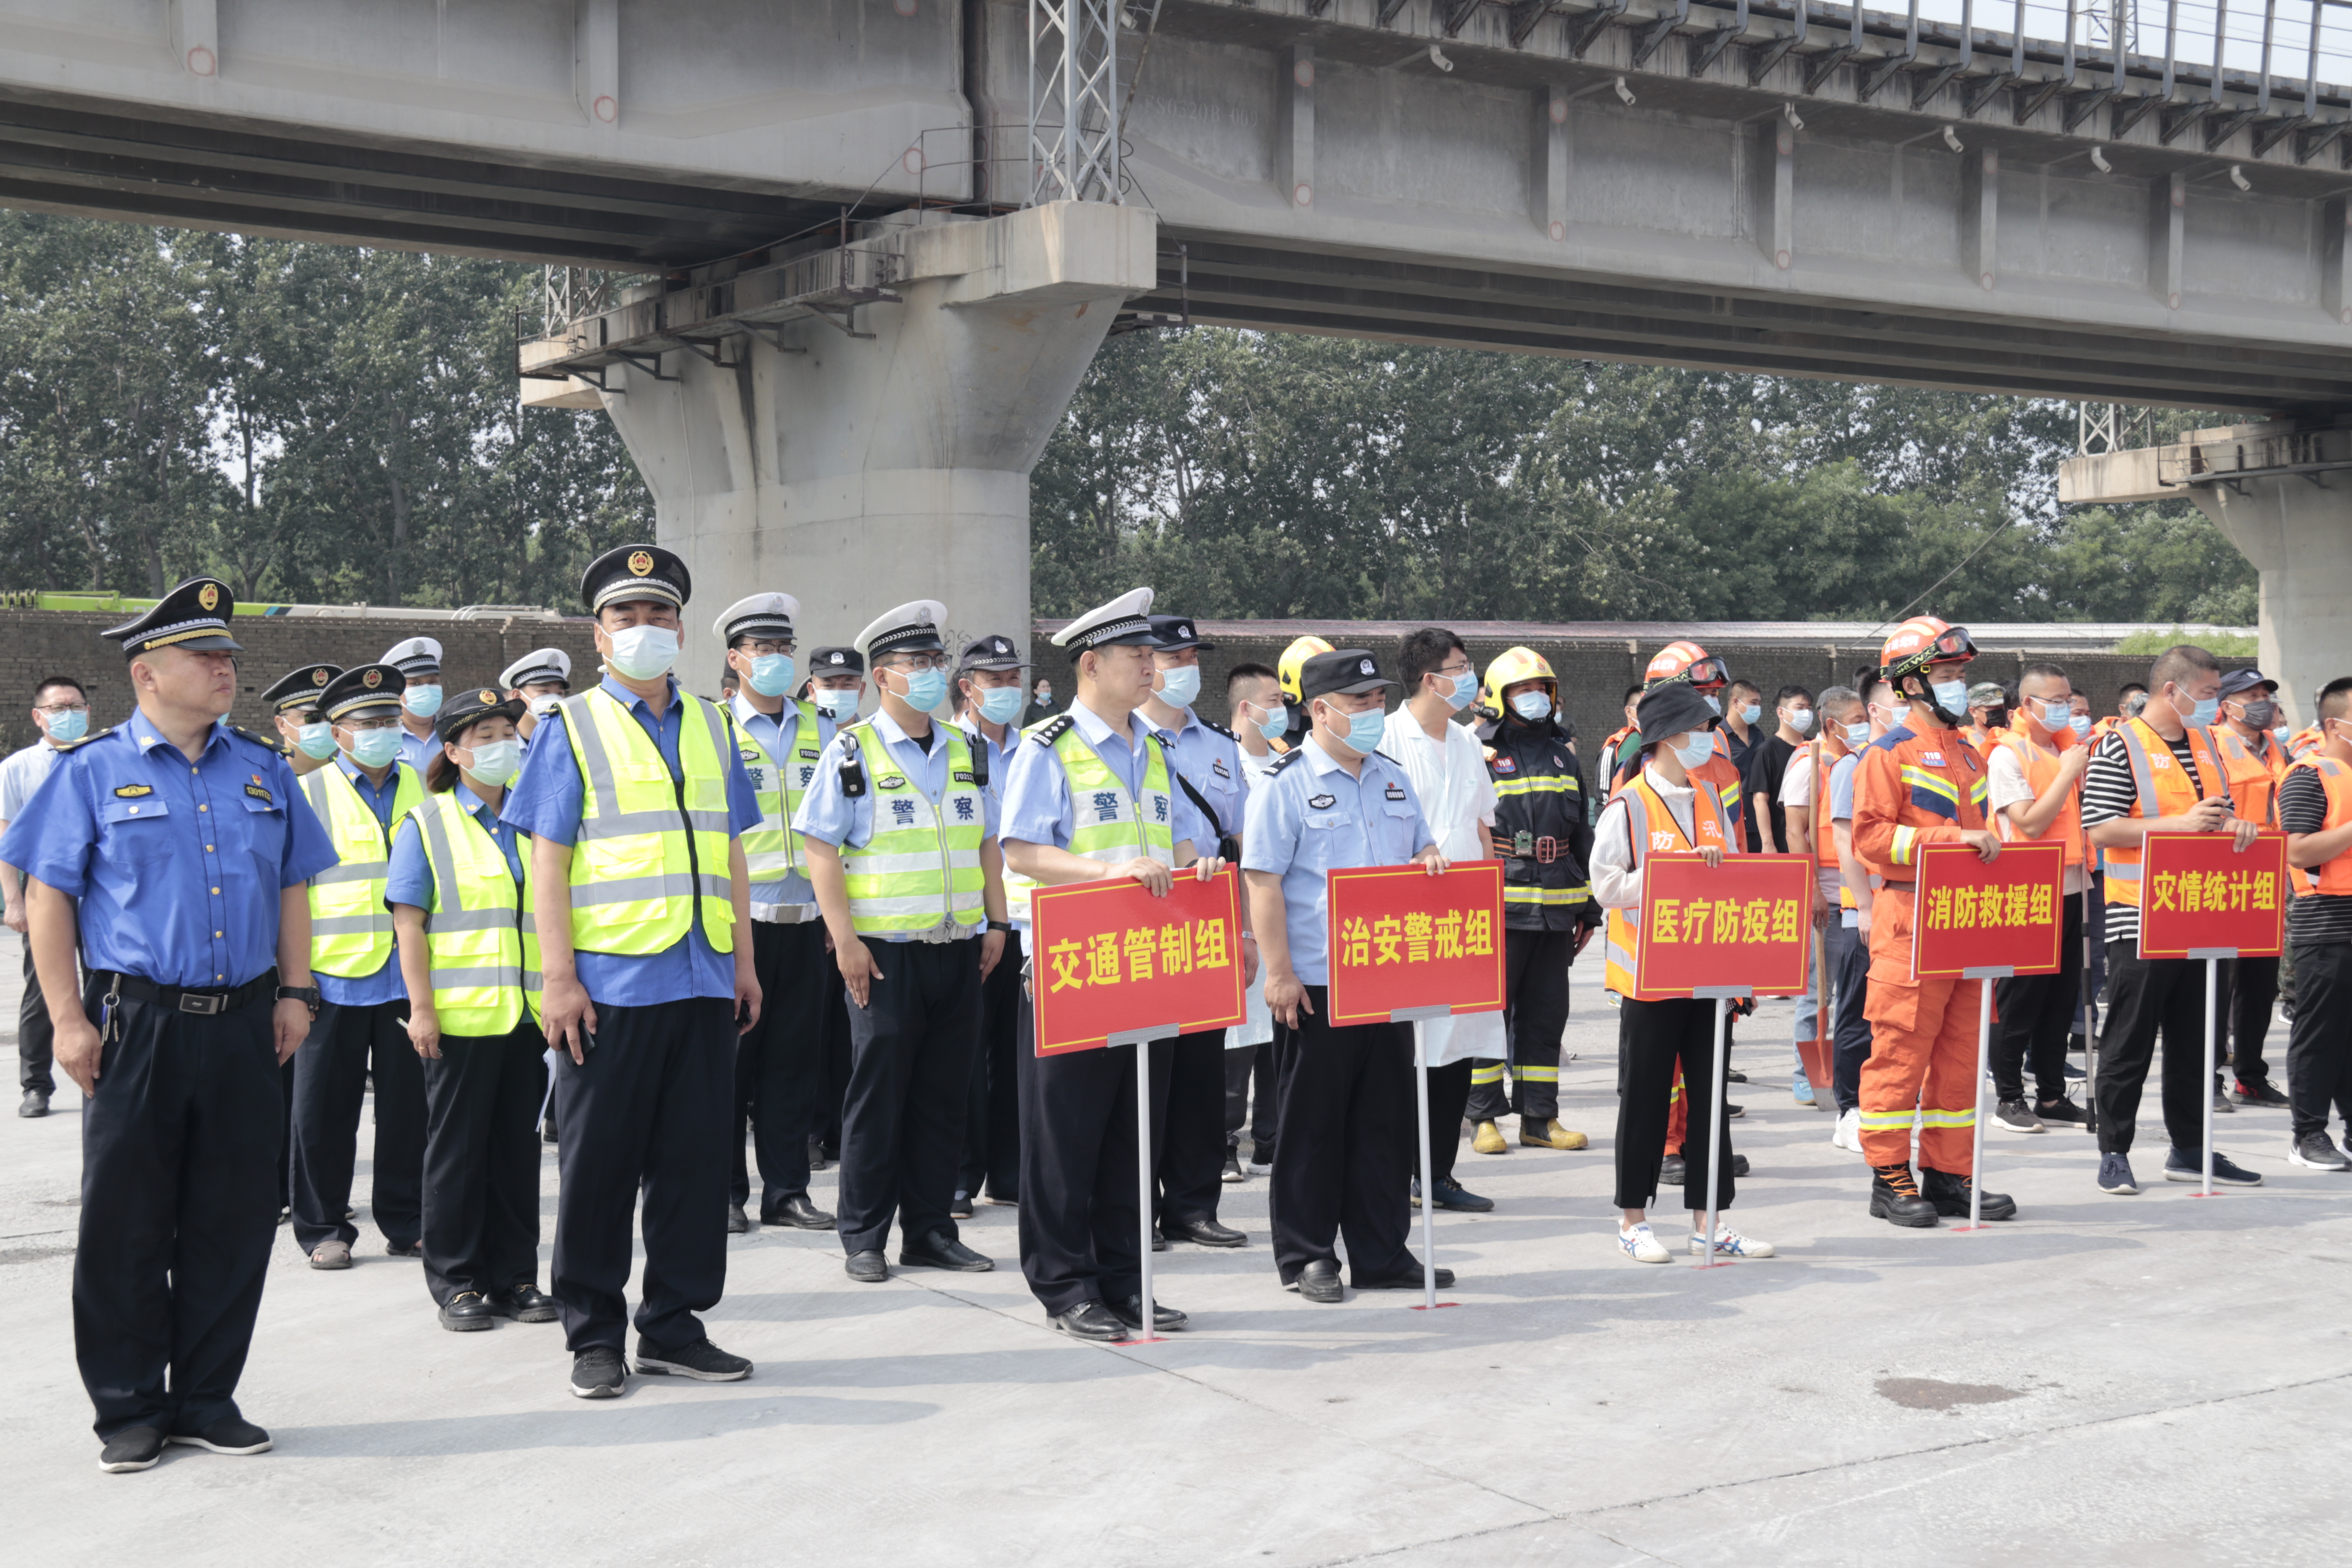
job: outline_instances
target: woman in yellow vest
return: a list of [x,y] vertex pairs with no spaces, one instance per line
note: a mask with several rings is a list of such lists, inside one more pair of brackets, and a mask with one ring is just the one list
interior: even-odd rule
[[497,816],[521,760],[517,724],[526,705],[488,688],[460,690],[436,715],[440,749],[427,764],[425,798],[398,824],[386,892],[400,941],[400,961],[411,999],[408,1035],[422,1063],[428,1117],[422,1237],[425,1279],[444,1327],[457,1332],[492,1328],[501,1317],[527,1323],[553,1321],[558,1305],[536,1288],[541,1150],[535,1124],[543,1095],[545,1042],[537,1023],[538,946],[527,885],[527,843]]
[[[1716,999],[1637,1000],[1634,994],[1643,863],[1651,850],[1696,851],[1712,866],[1738,847],[1730,818],[1711,783],[1693,773],[1715,753],[1713,731],[1722,721],[1688,684],[1670,682],[1652,687],[1636,708],[1642,767],[1626,780],[1598,822],[1589,869],[1593,894],[1607,911],[1605,985],[1620,996],[1621,1101],[1615,1148],[1619,1248],[1638,1262],[1665,1263],[1670,1251],[1654,1236],[1645,1213],[1654,1196],[1677,1070],[1681,1070],[1690,1117],[1684,1150],[1684,1195],[1693,1217],[1692,1252],[1704,1253],[1709,1176],[1706,1119],[1715,1116],[1724,1167],[1716,1206],[1727,1210],[1735,1199],[1730,1132],[1715,1078],[1713,1044]],[[1715,1247],[1717,1258],[1771,1257],[1771,1245],[1717,1225]]]

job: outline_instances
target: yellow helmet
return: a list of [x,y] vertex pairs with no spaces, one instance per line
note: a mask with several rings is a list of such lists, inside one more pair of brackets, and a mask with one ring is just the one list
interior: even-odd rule
[[1540,679],[1549,683],[1556,703],[1558,693],[1558,682],[1553,669],[1541,655],[1525,647],[1513,647],[1496,658],[1487,668],[1482,690],[1483,705],[1498,714],[1504,711],[1503,692],[1510,686],[1531,679]]
[[1301,636],[1291,642],[1282,654],[1277,666],[1280,687],[1292,704],[1301,704],[1301,678],[1304,662],[1315,655],[1334,651],[1333,645],[1323,638],[1312,636]]

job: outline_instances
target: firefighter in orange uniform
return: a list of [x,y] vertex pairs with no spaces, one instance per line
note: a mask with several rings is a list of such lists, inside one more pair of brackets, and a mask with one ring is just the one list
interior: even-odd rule
[[[1987,773],[1959,729],[1967,713],[1966,668],[1976,653],[1967,632],[1932,616],[1918,616],[1899,626],[1882,647],[1880,675],[1909,706],[1907,720],[1863,752],[1854,778],[1853,844],[1856,858],[1885,884],[1874,895],[1865,1016],[1873,1026],[1873,1048],[1860,1082],[1862,1142],[1873,1173],[1869,1213],[1901,1226],[1923,1227],[1969,1212],[1977,1101],[1977,1039],[1982,981],[1913,976],[1914,868],[1923,847],[1939,843],[1969,843],[1986,862],[1998,858],[2000,841],[1986,825]],[[1980,1194],[1980,1214],[1987,1221],[2015,1217],[2013,1198],[1988,1192]],[[1921,1183],[1913,1180],[1911,1144],[1915,1119],[1920,1126]]]

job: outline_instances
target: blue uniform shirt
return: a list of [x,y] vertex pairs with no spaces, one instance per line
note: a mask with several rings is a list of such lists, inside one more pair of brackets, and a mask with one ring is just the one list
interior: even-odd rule
[[[349,1006],[366,1006],[405,999],[406,992],[395,944],[377,971],[364,977],[348,978],[320,973],[315,977],[323,1003]],[[372,784],[348,753],[339,751],[331,760],[390,837],[400,774],[398,763],[387,768],[381,786]],[[400,760],[406,761],[406,746]]]
[[[1014,747],[1004,787],[1001,837],[1067,849],[1073,834],[1074,810],[1064,768],[1050,746],[1028,741]],[[1130,720],[1130,740],[1122,742],[1108,723],[1081,701],[1074,701],[1067,711],[1081,736],[1134,798],[1145,775],[1144,747],[1150,743],[1148,725]],[[1216,834],[1176,784],[1171,766],[1171,834],[1175,844],[1192,843],[1196,853],[1213,853]],[[1013,922],[1025,936],[1029,922],[1017,913]]]
[[130,974],[161,986],[231,989],[257,979],[276,964],[281,892],[339,863],[333,843],[299,793],[290,767],[276,751],[216,723],[196,764],[163,738],[143,713],[64,753],[0,843],[0,859],[78,900],[84,960],[89,969]]
[[[739,728],[766,752],[770,766],[777,769],[803,792],[812,783],[820,763],[797,753],[804,750],[820,754],[832,742],[836,726],[820,710],[815,737],[801,737],[798,727],[802,718],[796,702],[787,700],[780,716],[763,713],[746,701],[740,693],[729,704]],[[803,872],[794,870],[779,882],[753,885],[753,910],[775,905],[805,905],[814,901],[814,890]]]
[[[803,800],[794,826],[805,837],[817,839],[837,849],[864,847],[872,837],[874,791],[869,769],[866,794],[852,799],[842,792],[839,762],[845,750],[858,744],[857,737],[845,732],[839,736],[835,751],[821,764]],[[868,721],[883,742],[887,754],[937,810],[948,783],[948,749],[940,725],[934,720],[929,751],[909,737],[887,711],[877,710]],[[986,839],[998,835],[999,811],[994,794],[982,791]],[[899,942],[913,940],[908,933],[890,933],[882,939]]]
[[[387,904],[406,904],[429,911],[433,909],[436,879],[424,845],[422,829],[413,818],[403,819],[391,851],[386,898]],[[451,792],[456,804],[476,820],[499,846],[518,885],[522,881],[521,836],[475,794],[461,777]]]
[[[1168,740],[1171,764],[1208,801],[1215,816],[1217,832],[1240,836],[1244,828],[1248,786],[1236,739],[1208,727],[1192,709],[1185,709],[1180,728],[1154,730]],[[1204,855],[1214,853],[1214,834],[1207,844],[1195,840],[1195,849]],[[1139,707],[1134,717],[1138,722],[1150,723]]]
[[1280,874],[1292,970],[1304,984],[1328,985],[1328,874],[1333,868],[1402,864],[1433,843],[1404,767],[1378,752],[1364,757],[1359,776],[1352,778],[1311,734],[1249,797],[1242,863],[1244,869]]
[[1001,811],[1007,773],[1021,737],[1020,729],[1011,724],[1003,725],[1004,742],[1003,745],[988,736],[975,718],[957,724],[976,753],[985,753],[988,780],[986,790],[992,801]]
[[404,721],[401,728],[401,743],[397,760],[406,763],[416,770],[421,778],[432,758],[442,751],[442,743],[436,734],[417,735],[407,730]]
[[[656,954],[625,955],[578,951],[575,957],[577,976],[593,1002],[630,1007],[692,998],[734,998],[734,959],[711,948],[698,920],[691,922],[686,939]],[[569,847],[575,845],[583,808],[584,784],[561,710],[541,719],[530,751],[503,805],[500,817],[520,831]],[[607,676],[601,689],[624,705],[657,745],[674,780],[680,778],[679,742],[684,705],[675,677],[669,679],[670,700],[657,721],[644,700]],[[728,754],[729,832],[734,837],[759,825],[757,797],[738,754]]]

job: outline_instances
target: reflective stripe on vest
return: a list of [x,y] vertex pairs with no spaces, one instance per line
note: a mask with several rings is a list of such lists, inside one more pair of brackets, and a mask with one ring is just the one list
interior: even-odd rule
[[983,794],[974,780],[971,751],[961,731],[935,725],[947,748],[948,781],[937,804],[914,784],[869,721],[851,726],[861,752],[873,806],[873,827],[866,846],[841,850],[852,924],[862,934],[925,931],[950,921],[974,928],[984,919],[984,876],[979,851],[987,833]]
[[[1064,731],[1052,746],[1064,773],[1073,815],[1069,851],[1110,866],[1146,856],[1173,868],[1171,779],[1160,742],[1146,739],[1142,794],[1131,796],[1124,784],[1073,725]],[[1009,909],[1014,921],[1029,921],[1032,881],[1007,872],[1004,879]]]
[[[2004,733],[1996,744],[2011,752],[2019,763],[2034,800],[2038,801],[2058,779],[2062,753],[2034,744],[2021,729],[2013,728]],[[2084,864],[2085,842],[2082,827],[2080,790],[2070,790],[2055,821],[2035,842],[2062,842],[2065,847],[2064,865],[2078,868]],[[2023,840],[2006,809],[1994,816],[1994,826],[2000,837],[2008,842]]]
[[[788,826],[796,816],[817,762],[793,753],[814,750],[820,754],[825,740],[814,702],[803,700],[793,706],[799,719],[787,756],[775,757],[730,709],[725,713],[740,755],[751,778],[762,819],[758,826],[740,835],[754,903],[763,901],[759,895],[761,885],[780,883],[806,866],[802,836]],[[783,714],[776,715],[781,733]]]
[[[1693,814],[1697,840],[1685,833],[1675,816],[1643,775],[1636,773],[1622,792],[1628,797],[1626,818],[1633,869],[1638,877],[1651,850],[1689,850],[1710,845],[1730,853],[1735,848],[1728,818],[1712,784],[1694,777]],[[1638,961],[1638,933],[1634,926],[1640,912],[1638,904],[1630,910],[1613,908],[1608,910],[1603,985],[1623,997],[1633,998]],[[1643,823],[1637,830],[1633,818],[1637,808],[1644,814]]]
[[[2334,830],[2352,821],[2352,769],[2334,759],[2315,757],[2298,760],[2289,771],[2307,768],[2317,773],[2326,794],[2326,814],[2321,831]],[[2315,868],[2292,868],[2290,875],[2297,894],[2352,895],[2352,852],[2347,852]]]
[[[1834,768],[1852,753],[1850,750],[1833,757],[1826,754],[1824,742],[1811,742],[1811,748],[1818,755],[1813,783],[1814,795],[1812,814],[1815,836],[1815,858],[1818,868],[1834,874],[1843,871],[1836,847],[1831,784]],[[1840,910],[1854,910],[1859,909],[1851,889],[1844,886],[1841,877],[1838,890]]]
[[529,847],[522,846],[523,881],[520,886],[500,847],[471,813],[458,807],[453,793],[431,795],[413,810],[435,879],[434,902],[425,918],[429,976],[435,1009],[445,1035],[501,1037],[517,1027],[526,997],[538,1016],[541,982],[537,933],[528,895]]
[[[357,979],[377,973],[394,949],[390,910],[385,902],[390,837],[347,774],[331,761],[301,779],[299,786],[338,850],[339,864],[311,879],[308,898],[311,915],[311,969],[335,977]],[[393,823],[425,798],[421,782],[414,767],[396,763]]]
[[715,706],[679,689],[672,698],[681,707],[679,749],[682,780],[673,780],[659,746],[627,708],[601,688],[565,699],[561,710],[583,784],[583,812],[570,871],[572,940],[576,950],[642,956],[665,951],[685,937],[698,910],[703,935],[717,953],[733,952],[729,857],[728,764],[734,753],[725,719]]
[[[2119,722],[2115,731],[2123,738],[2135,784],[2135,797],[2128,817],[2145,819],[2184,816],[2210,795],[2226,794],[2225,776],[2206,731],[2190,725],[2186,731],[2200,776],[2189,780],[2166,740],[2143,719],[2136,718]],[[2137,844],[2126,849],[2105,849],[2105,901],[2137,907],[2142,903],[2141,869],[2143,848]]]

